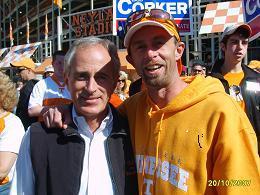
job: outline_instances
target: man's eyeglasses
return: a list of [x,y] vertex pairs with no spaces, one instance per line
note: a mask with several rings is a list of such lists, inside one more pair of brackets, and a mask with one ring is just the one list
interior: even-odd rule
[[159,9],[155,9],[147,10],[149,9],[145,9],[143,10],[139,10],[134,12],[129,15],[126,21],[126,29],[127,31],[134,25],[142,19],[145,18],[154,19],[155,21],[157,20],[161,21],[172,20],[171,15],[167,12],[163,10]]

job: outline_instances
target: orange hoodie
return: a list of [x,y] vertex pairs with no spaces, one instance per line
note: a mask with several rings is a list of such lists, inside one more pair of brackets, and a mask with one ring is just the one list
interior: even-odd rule
[[131,132],[131,136],[136,158],[139,188],[140,194],[176,195],[181,194],[189,194],[193,195],[202,194],[232,194],[236,195],[243,194],[258,194],[260,190],[260,168],[257,146],[256,136],[252,127],[244,112],[224,91],[222,84],[217,80],[210,77],[205,78],[201,77],[195,77],[191,83],[165,107],[160,109],[152,102],[148,96],[146,91],[139,93],[131,97],[124,102],[119,109],[121,113],[128,117]]

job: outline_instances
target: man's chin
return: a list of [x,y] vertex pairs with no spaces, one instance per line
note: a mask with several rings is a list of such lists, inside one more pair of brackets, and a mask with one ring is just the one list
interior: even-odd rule
[[157,78],[145,78],[145,79],[144,81],[147,86],[154,87],[158,88],[165,87],[166,84],[165,83],[163,78],[155,77]]
[[102,99],[98,98],[94,98],[96,99],[80,99],[78,105],[79,103],[79,107],[85,107],[87,108],[98,107],[96,106],[100,105],[101,102],[99,101]]
[[98,116],[99,113],[97,109],[92,109],[88,108],[86,109],[82,108],[84,109],[80,109],[78,112],[81,116],[89,118],[92,118]]

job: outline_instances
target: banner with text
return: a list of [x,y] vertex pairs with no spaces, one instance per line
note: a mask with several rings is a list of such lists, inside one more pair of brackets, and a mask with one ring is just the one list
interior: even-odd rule
[[174,19],[175,23],[178,25],[179,29],[181,35],[190,35],[193,33],[192,24],[192,1],[190,0],[134,0],[113,0],[113,35],[117,35],[123,37],[125,33],[125,22],[129,14],[135,11],[143,9],[151,9],[153,8],[162,9],[170,13]]
[[[75,13],[68,15],[62,16],[63,21],[64,21],[62,26],[63,28],[63,34],[65,34],[69,32],[70,30],[72,33],[72,38],[78,38],[90,36],[98,36],[111,35],[112,33],[113,11],[112,7],[105,7],[107,8],[96,9],[94,10]],[[69,22],[69,18],[70,16],[70,20]]]
[[244,18],[245,22],[249,24],[252,30],[252,34],[250,40],[251,41],[259,37],[260,35],[260,0],[243,0],[243,4]]

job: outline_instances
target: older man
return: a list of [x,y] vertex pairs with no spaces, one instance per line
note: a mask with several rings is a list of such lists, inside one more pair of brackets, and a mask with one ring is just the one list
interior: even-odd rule
[[36,123],[31,126],[24,139],[21,148],[19,157],[17,161],[16,172],[12,188],[11,194],[24,194],[28,195],[33,194],[61,194],[66,195],[81,194],[121,194],[138,194],[134,158],[126,120],[122,118],[112,106],[107,103],[116,86],[120,65],[116,47],[110,41],[92,37],[75,41],[65,58],[65,81],[71,94],[73,105],[71,111],[73,121],[66,130],[54,129],[48,130],[42,123]]

